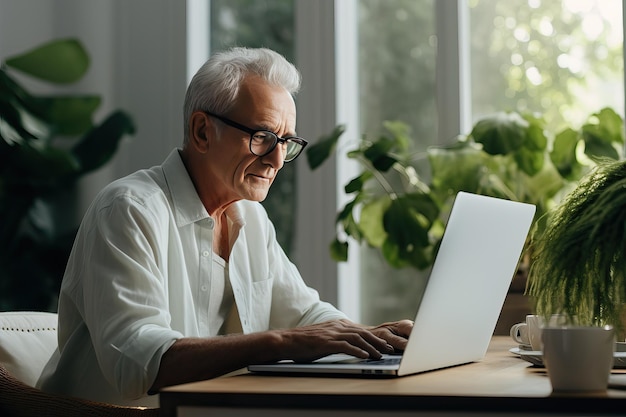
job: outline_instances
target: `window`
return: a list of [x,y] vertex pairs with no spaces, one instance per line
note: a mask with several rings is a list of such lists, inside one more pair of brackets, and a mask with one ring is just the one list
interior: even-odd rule
[[[337,106],[338,119],[326,123],[342,122],[351,111],[351,135],[378,135],[384,120],[400,120],[408,124],[413,132],[415,152],[423,151],[427,146],[452,140],[455,135],[468,133],[470,123],[492,112],[511,110],[543,113],[553,127],[565,122],[576,125],[584,122],[583,117],[608,105],[624,115],[623,35],[622,2],[618,0],[512,0],[508,1],[488,0],[335,0],[311,2],[306,0],[212,0],[210,11],[210,47],[212,51],[235,45],[272,47],[294,62],[312,56],[311,44],[319,41],[319,48],[305,65],[309,68],[317,59],[335,63],[336,80],[324,73],[314,82],[332,84],[337,96],[354,98],[348,106],[318,98],[317,106]],[[363,323],[374,323],[411,316],[426,280],[425,274],[410,270],[394,270],[387,266],[378,252],[360,247],[348,265],[339,265],[339,284],[345,293],[339,295],[339,306]],[[308,191],[295,189],[296,165],[285,166],[265,204],[276,226],[281,243],[289,252],[294,239],[296,192]],[[340,201],[343,187],[352,175],[339,158],[337,184],[321,184],[329,199]],[[310,25],[304,30],[294,26],[299,17],[301,25],[312,19],[334,22],[334,31]],[[322,259],[330,242],[306,235],[309,245],[321,248]],[[323,275],[322,279],[337,287],[336,277]],[[327,48],[327,36],[333,37],[336,49]],[[332,263],[329,257],[314,262]],[[310,37],[308,42],[298,41],[298,37]],[[306,280],[312,271],[302,270]],[[334,217],[332,213],[325,217],[330,223]]]
[[[471,80],[469,85],[458,84],[464,89],[458,96],[469,95],[468,115],[459,114],[474,121],[485,115],[499,111],[542,112],[551,127],[556,127],[565,122],[579,126],[589,114],[609,105],[620,114],[624,114],[623,36],[622,3],[618,0],[565,0],[561,2],[536,0],[459,0],[459,15],[442,14],[439,2],[428,0],[359,0],[358,5],[360,128],[365,135],[376,135],[383,120],[396,119],[407,123],[413,128],[414,146],[417,152],[438,141],[444,142],[454,137],[437,137],[436,119],[449,117],[445,109],[436,113],[437,77],[449,73],[448,68],[434,68],[438,53],[445,54],[446,50],[437,50],[437,45],[451,45],[446,37],[459,33],[456,46],[468,59],[459,58],[459,77]],[[361,248],[361,322],[374,323],[412,316],[425,282],[425,276],[415,271],[394,270],[384,264],[379,253],[367,248]],[[462,26],[464,16],[468,16],[466,28]],[[460,131],[455,134],[465,134],[469,131]],[[434,21],[442,24],[435,28]]]

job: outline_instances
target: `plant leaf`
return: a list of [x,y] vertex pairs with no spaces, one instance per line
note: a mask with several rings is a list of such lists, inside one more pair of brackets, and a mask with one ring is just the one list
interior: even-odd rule
[[623,125],[623,120],[616,112],[609,108],[604,108],[599,112],[591,115],[588,122],[582,128],[582,136],[585,143],[585,153],[592,158],[599,158],[606,157],[618,160],[620,153],[613,145],[614,143],[623,144],[624,140]]
[[388,239],[384,243],[381,249],[381,252],[388,264],[394,268],[403,268],[408,266],[412,266],[420,270],[427,268],[432,264],[432,248],[427,248],[424,250],[419,248],[409,253],[402,252],[400,246]]
[[348,194],[361,191],[364,185],[369,179],[373,177],[372,173],[368,171],[364,171],[361,175],[353,179],[344,187],[344,191]]
[[332,259],[338,262],[344,262],[348,260],[348,243],[337,240],[339,239],[334,239],[331,243],[329,248],[330,250],[330,254]]
[[608,157],[612,159],[618,159],[619,155],[612,143],[611,135],[600,126],[594,125],[584,125],[582,131],[583,139],[585,143],[585,154],[592,158],[604,157]]
[[6,127],[2,127],[4,139],[13,142],[21,142],[48,136],[51,128],[44,123],[31,109],[35,107],[33,97],[10,77],[4,70],[0,69],[0,115],[2,115],[2,123],[8,124],[12,129],[12,134],[7,133]]
[[400,256],[400,252],[399,247],[396,243],[388,239],[386,239],[381,249],[381,253],[389,265],[395,268],[402,268],[408,265],[408,263],[405,259]]
[[308,164],[311,169],[315,169],[321,165],[334,151],[340,137],[345,131],[345,125],[339,125],[334,128],[332,132],[326,136],[324,136],[314,144],[306,148],[306,153]]
[[438,221],[440,210],[438,205],[429,194],[418,192],[404,195],[393,200],[383,216],[383,222],[387,237],[383,243],[382,248],[383,255],[390,265],[399,268],[410,265],[418,269],[424,269],[431,265],[435,246],[431,242],[429,231],[434,223]]
[[529,124],[526,133],[526,138],[523,144],[523,147],[532,151],[539,151],[543,152],[547,148],[548,140],[544,131],[545,127],[545,123],[544,119],[533,115],[525,115],[524,118]]
[[544,153],[541,151],[536,151],[529,149],[525,147],[520,147],[513,155],[514,160],[516,161],[520,169],[528,175],[533,176],[540,172],[543,167],[544,161]]
[[576,155],[576,149],[581,138],[577,132],[570,128],[568,128],[558,133],[553,142],[553,148],[550,154],[550,159],[561,176],[570,179],[575,179],[579,177],[582,167],[578,161]]
[[565,192],[567,183],[564,179],[558,172],[552,163],[544,163],[543,168],[538,173],[533,176],[528,176],[521,173],[513,180],[519,182],[520,188],[515,194],[514,198],[518,200],[538,205],[537,212],[542,214],[551,209],[553,204],[552,199],[559,191]]
[[9,179],[12,184],[18,184],[37,185],[41,182],[52,182],[77,172],[80,166],[70,153],[65,150],[48,147],[41,148],[32,146],[29,142],[24,142],[21,146],[17,146],[12,154],[11,164],[15,167],[15,171],[21,174],[17,177]]
[[472,142],[458,142],[452,145],[443,147],[430,147],[427,151],[429,163],[430,163],[433,187],[438,190],[443,194],[454,194],[461,190],[470,192],[474,192],[479,188],[480,180],[480,171],[484,169],[484,158],[485,154]]
[[[20,142],[27,141],[39,138],[41,123],[35,123],[35,118],[22,117],[27,114],[19,104],[0,101],[0,114],[2,114],[2,118],[0,120],[0,135],[6,142]],[[11,133],[9,133],[3,124],[8,125],[11,129]],[[38,127],[34,128],[34,124]]]
[[384,195],[376,199],[375,199],[368,203],[363,205],[360,215],[359,228],[368,244],[374,247],[381,247],[386,239],[387,238],[387,234],[383,225],[383,220],[385,212],[391,204],[391,200],[388,195]]
[[71,136],[83,134],[93,127],[92,118],[93,114],[100,104],[102,99],[99,96],[89,95],[84,96],[66,96],[44,97],[34,97],[33,105],[37,107],[37,114],[47,122],[55,127],[55,133],[61,135]]
[[509,113],[499,112],[492,116],[487,117],[477,122],[474,126],[470,135],[476,143],[481,143],[485,152],[492,155],[496,155],[500,154],[505,155],[515,151],[523,145],[526,139],[529,123],[517,113],[513,112]]
[[15,103],[23,107],[29,108],[28,107],[27,103],[31,102],[32,98],[31,94],[10,77],[4,68],[0,67],[0,103],[6,103],[10,104]]
[[389,239],[398,245],[401,254],[409,253],[418,247],[426,247],[429,243],[428,231],[430,224],[426,218],[418,211],[420,207],[416,207],[411,200],[403,196],[391,201],[390,205],[385,212],[383,218],[384,229],[389,236]]
[[336,218],[336,223],[338,223],[342,221],[348,217],[351,213],[357,201],[356,197],[355,199],[345,205],[343,209],[339,212]]
[[336,224],[340,224],[344,230],[347,235],[352,237],[356,240],[360,242],[362,238],[361,231],[354,218],[353,214],[353,210],[356,205],[361,199],[361,194],[357,194],[357,195],[351,202],[347,203],[337,216],[336,220]]
[[9,58],[5,61],[6,65],[37,78],[54,83],[62,84],[75,82],[81,78],[86,72],[89,66],[89,58],[87,52],[79,41],[75,39],[63,39],[52,41],[19,55]]
[[84,136],[72,149],[73,154],[80,163],[81,169],[80,173],[84,173],[98,168],[108,161],[114,154],[121,139],[124,134],[131,134],[135,131],[133,123],[130,117],[122,111],[116,111],[107,118],[104,122],[93,129]]
[[[623,120],[620,115],[610,108],[603,108],[601,111],[590,116],[590,124],[594,124],[600,127],[605,136],[613,143],[623,144],[624,142]],[[583,131],[585,130],[585,126],[583,126]]]
[[401,151],[407,151],[409,148],[411,143],[410,132],[410,126],[404,122],[400,121],[384,121],[383,124],[384,128],[390,132],[392,136],[395,146]]
[[425,217],[428,222],[426,227],[430,230],[431,225],[436,222],[439,217],[441,210],[437,203],[430,194],[423,192],[414,192],[405,194],[402,198],[406,201],[407,205],[421,215]]
[[378,171],[385,172],[389,170],[398,160],[388,154],[389,151],[394,147],[394,140],[384,137],[382,137],[372,144],[363,151],[363,156],[371,162],[372,164]]

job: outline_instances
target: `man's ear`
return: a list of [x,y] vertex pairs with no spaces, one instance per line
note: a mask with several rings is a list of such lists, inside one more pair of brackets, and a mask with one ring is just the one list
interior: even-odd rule
[[192,114],[189,121],[190,127],[190,145],[194,147],[199,152],[204,153],[208,151],[211,139],[215,132],[211,118],[203,112],[197,111]]

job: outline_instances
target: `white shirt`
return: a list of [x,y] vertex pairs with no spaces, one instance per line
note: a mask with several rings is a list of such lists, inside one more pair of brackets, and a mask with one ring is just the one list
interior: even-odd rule
[[[232,292],[244,334],[277,328],[288,328],[347,317],[330,305],[320,301],[317,292],[306,286],[297,269],[288,259],[276,240],[274,228],[261,205],[255,202],[239,201],[227,210],[231,251],[227,264],[212,249],[214,221],[202,205],[178,152],[174,150],[161,166],[139,171],[112,183],[99,193],[83,219],[70,256],[59,296],[59,347],[44,370],[38,384],[44,391],[60,393],[114,404],[158,406],[158,396],[145,396],[157,374],[162,355],[178,338],[217,336],[223,326]],[[215,274],[213,262],[223,261],[224,275]]]

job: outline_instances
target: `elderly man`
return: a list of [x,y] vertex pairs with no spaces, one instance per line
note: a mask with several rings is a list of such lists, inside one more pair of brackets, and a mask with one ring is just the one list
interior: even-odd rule
[[235,48],[212,56],[192,79],[185,98],[183,147],[172,152],[162,165],[137,172],[110,184],[98,195],[84,217],[69,260],[59,298],[59,347],[44,370],[39,384],[43,390],[112,403],[134,405],[156,405],[158,398],[149,394],[165,386],[216,377],[251,364],[287,359],[307,361],[332,353],[347,353],[363,358],[378,358],[383,353],[404,349],[411,326],[410,320],[369,327],[350,322],[344,314],[320,300],[316,291],[308,288],[277,242],[273,226],[259,202],[265,199],[272,183],[284,163],[294,160],[308,143],[295,135],[296,109],[293,97],[300,85],[299,72],[279,54],[266,49]]

